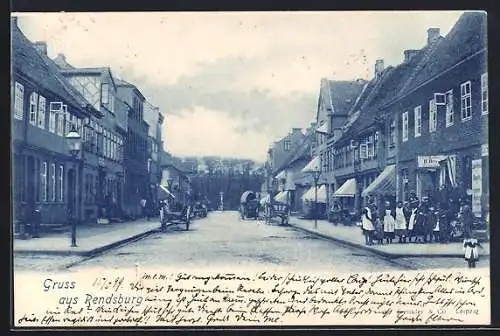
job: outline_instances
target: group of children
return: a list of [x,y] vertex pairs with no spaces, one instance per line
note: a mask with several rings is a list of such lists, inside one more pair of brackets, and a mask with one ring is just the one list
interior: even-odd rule
[[[370,245],[375,243],[384,244],[392,244],[394,239],[398,238],[398,243],[404,243],[413,242],[417,243],[438,242],[443,243],[448,242],[451,236],[451,229],[450,222],[458,215],[451,211],[450,207],[444,207],[436,208],[432,205],[427,197],[423,197],[421,204],[417,199],[413,199],[411,203],[405,202],[405,204],[399,202],[396,208],[392,209],[390,203],[386,202],[385,207],[382,212],[378,213],[376,205],[373,203],[363,209],[361,221],[361,225],[365,238],[365,244]],[[475,264],[478,260],[478,247],[481,246],[477,240],[472,237],[472,220],[473,216],[469,205],[464,205],[459,212],[459,216],[463,226],[463,231],[465,255],[465,259],[469,263],[469,267],[475,267]]]

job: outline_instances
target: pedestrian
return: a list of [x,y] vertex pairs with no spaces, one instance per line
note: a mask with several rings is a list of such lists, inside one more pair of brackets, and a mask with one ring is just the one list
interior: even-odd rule
[[34,209],[32,213],[30,223],[31,221],[31,233],[33,238],[40,238],[41,224],[41,213],[42,207],[43,206],[39,205],[34,208]]
[[384,218],[383,217],[384,236],[388,244],[392,244],[392,240],[394,239],[395,224],[395,220],[391,212],[390,205],[388,206],[386,203],[386,208]]
[[415,232],[415,226],[416,220],[418,213],[417,214],[419,203],[418,205],[418,200],[414,200],[411,205],[412,208],[408,222],[408,232],[409,242],[411,242],[413,236],[414,238],[415,243],[417,240],[417,236]]
[[438,207],[436,208],[432,207],[430,213],[430,222],[433,226],[432,236],[431,239],[431,243],[433,240],[436,244],[440,242],[440,208]]
[[373,235],[373,233],[375,229],[373,224],[372,219],[371,211],[369,207],[365,207],[363,211],[362,218],[362,227],[363,233],[365,237],[365,244],[368,245],[372,245]]
[[427,228],[428,224],[427,224],[429,208],[428,210],[428,197],[423,197],[418,209],[415,225],[414,230],[415,230],[416,240],[422,243],[427,243]]
[[471,209],[469,205],[464,205],[462,209],[462,212],[460,218],[461,222],[463,226],[464,236],[466,237],[470,237],[472,236],[473,216]]
[[398,204],[395,211],[395,235],[398,236],[398,242],[400,243],[404,243],[406,242],[407,230],[407,222],[405,216],[402,202],[398,202]]
[[147,216],[146,206],[147,202],[145,198],[142,198],[140,201],[141,213],[141,217],[147,217],[148,222],[149,220],[149,216]]
[[449,210],[448,206],[449,205],[444,202],[443,202],[440,208],[439,216],[439,220],[440,242],[444,243],[448,242],[449,238]]
[[478,240],[468,235],[466,235],[463,243],[464,251],[464,257],[465,261],[467,261],[469,269],[470,268],[475,268],[476,264],[479,260],[478,246],[479,247],[483,248],[482,247]]

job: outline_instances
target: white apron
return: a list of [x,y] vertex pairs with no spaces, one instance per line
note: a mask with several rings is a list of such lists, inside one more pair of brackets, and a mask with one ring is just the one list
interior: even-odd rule
[[393,217],[390,212],[391,212],[390,210],[386,210],[386,214],[384,217],[384,232],[390,232],[390,233],[394,232],[395,228],[395,221]]
[[396,212],[395,227],[396,230],[406,230],[406,220],[404,215],[403,208],[396,208]]
[[409,220],[408,226],[408,230],[413,230],[416,218],[417,207],[416,209],[413,209]]

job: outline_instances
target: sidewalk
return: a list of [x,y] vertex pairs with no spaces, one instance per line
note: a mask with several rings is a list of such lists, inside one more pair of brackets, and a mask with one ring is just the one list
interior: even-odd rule
[[[393,240],[393,244],[375,245],[366,246],[365,240],[360,227],[352,226],[336,225],[325,220],[318,220],[318,225],[316,230],[314,227],[314,220],[307,220],[294,217],[290,217],[289,225],[296,228],[340,243],[369,251],[388,258],[415,257],[457,257],[464,258],[463,244],[459,242],[442,244],[438,243],[423,244],[411,243],[401,244],[397,243],[397,238]],[[482,244],[483,248],[479,250],[480,256],[489,256],[490,251],[489,242]]]
[[148,235],[159,230],[160,224],[158,219],[151,219],[149,222],[144,219],[122,223],[100,224],[94,224],[77,228],[77,247],[71,247],[71,232],[54,233],[43,235],[39,238],[23,239],[14,239],[13,244],[13,250],[14,254],[40,254],[63,255],[91,256],[106,250]]

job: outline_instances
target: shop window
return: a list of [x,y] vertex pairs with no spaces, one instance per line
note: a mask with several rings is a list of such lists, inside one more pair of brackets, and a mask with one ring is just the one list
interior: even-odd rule
[[45,161],[41,163],[40,172],[40,184],[41,198],[42,202],[46,202],[47,200],[47,161],[46,163]]
[[64,201],[64,167],[65,166],[61,165],[59,167],[59,201],[62,202]]
[[56,200],[56,168],[55,163],[51,163],[50,168],[50,198],[52,202],[55,202]]

